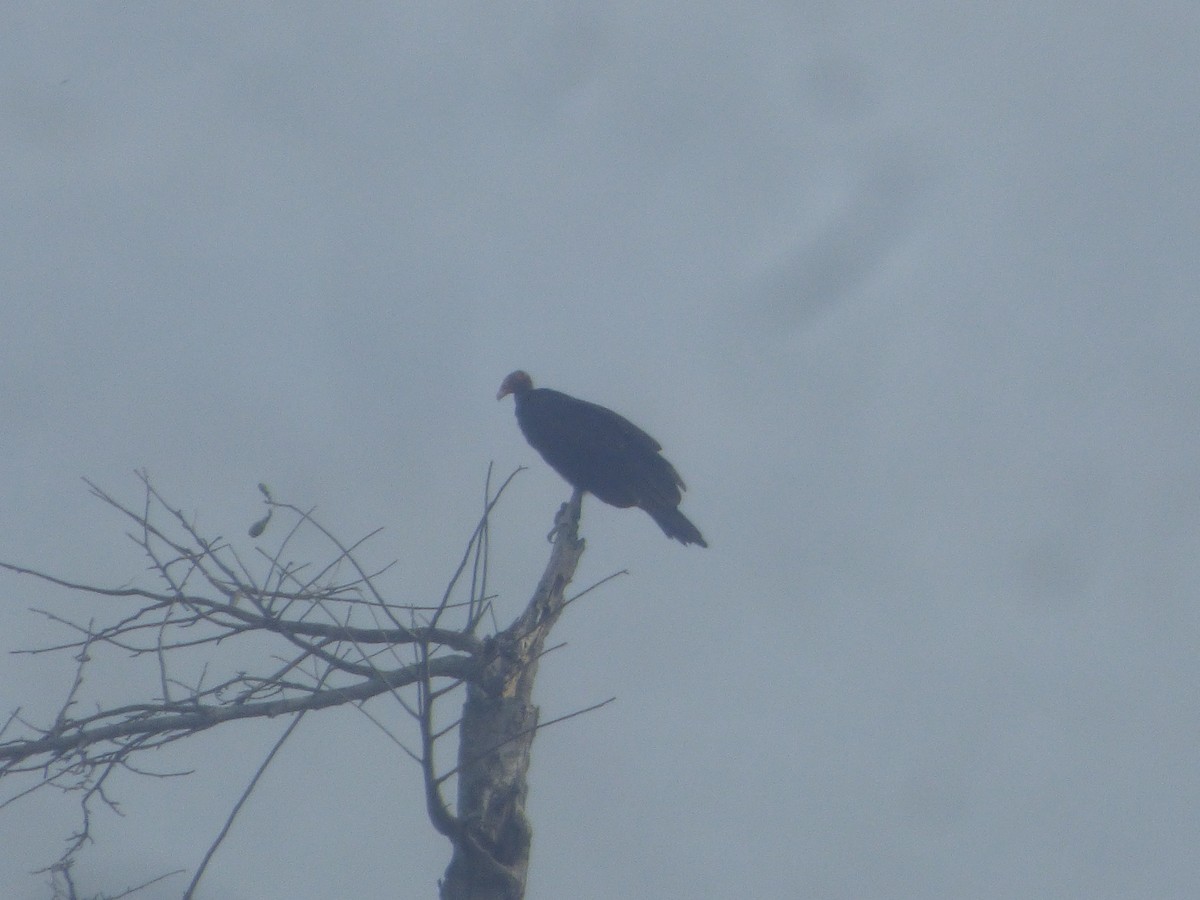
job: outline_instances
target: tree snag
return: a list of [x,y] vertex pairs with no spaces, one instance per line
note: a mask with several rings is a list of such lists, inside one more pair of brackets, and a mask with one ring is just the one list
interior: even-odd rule
[[[550,630],[572,598],[565,596],[585,546],[578,533],[582,492],[576,491],[555,517],[550,560],[528,604],[508,627],[481,638],[481,623],[494,612],[487,586],[489,515],[516,471],[493,494],[489,473],[482,516],[441,599],[431,604],[392,603],[383,596],[383,567],[366,563],[364,546],[377,532],[346,545],[306,510],[278,501],[260,484],[268,513],[250,528],[250,538],[259,539],[273,520],[282,537],[273,552],[256,545],[250,557],[222,537],[204,537],[192,518],[166,502],[143,472],[144,502],[128,507],[89,482],[93,494],[134,524],[128,535],[148,559],[155,584],[111,588],[79,583],[12,563],[0,562],[0,568],[81,595],[103,598],[107,623],[41,611],[72,634],[57,645],[19,652],[70,654],[77,674],[57,712],[40,725],[22,708],[0,719],[0,811],[50,787],[78,798],[82,821],[59,860],[46,867],[59,889],[93,835],[96,811],[114,806],[118,778],[147,776],[139,761],[169,744],[243,719],[280,717],[286,726],[198,865],[183,896],[190,898],[256,783],[304,715],[347,703],[361,710],[420,766],[429,821],[452,843],[452,858],[439,885],[442,900],[521,900],[527,879],[532,829],[525,810],[532,741],[537,729],[611,701],[542,723],[531,693]],[[102,703],[87,695],[86,667],[101,652],[113,652],[134,670],[124,682],[135,695]],[[331,550],[325,561],[292,562],[293,546],[314,537]],[[457,763],[450,769],[438,766],[438,742],[457,734]],[[449,722],[438,703],[466,687],[461,717]],[[393,719],[412,721],[420,743],[408,744],[393,732]],[[457,800],[453,812],[444,796],[456,786]]]

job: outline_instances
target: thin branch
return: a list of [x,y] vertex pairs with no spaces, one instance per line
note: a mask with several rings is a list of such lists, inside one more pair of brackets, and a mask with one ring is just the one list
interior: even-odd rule
[[571,596],[564,601],[564,606],[569,605],[587,594],[618,577],[630,575],[628,571],[623,569],[608,575],[579,592]]
[[295,730],[308,710],[301,710],[292,720],[260,765],[235,804],[217,836],[206,852],[192,879],[183,895],[183,900],[192,900],[195,890],[203,876],[211,860],[229,832],[235,819],[279,751]]
[[[442,834],[454,840],[461,839],[461,829],[457,820],[450,812],[441,794],[440,788],[444,779],[438,779],[435,772],[434,749],[434,732],[432,724],[433,701],[430,695],[428,675],[418,683],[419,710],[420,714],[420,729],[422,740],[422,769],[425,788],[427,811],[433,825]],[[427,652],[423,647],[421,665],[428,671],[429,661]]]
[[512,481],[525,467],[518,467],[503,482],[493,498],[485,506],[484,512],[469,542],[466,550],[446,589],[442,599],[442,605],[431,621],[431,626],[436,624],[458,581],[471,557],[472,549],[485,527],[492,510],[499,501],[505,490]]
[[442,775],[437,780],[439,785],[457,774],[462,770],[479,761],[486,758],[505,746],[527,735],[534,733],[551,726],[599,709],[617,700],[615,696],[600,702],[519,731],[506,737],[503,741],[499,742],[456,766]]
[[[384,673],[379,677],[366,678],[354,685],[324,689],[305,696],[274,701],[216,706],[199,706],[189,711],[136,719],[88,729],[77,729],[67,725],[58,730],[50,730],[46,737],[36,740],[6,742],[0,745],[0,760],[25,760],[37,755],[47,754],[57,758],[77,748],[125,737],[168,734],[179,732],[194,734],[225,722],[239,719],[264,718],[339,705],[351,701],[367,699],[403,686],[417,683],[422,676],[422,666],[412,665]],[[476,663],[469,657],[456,655],[438,657],[427,662],[430,677],[469,678]]]

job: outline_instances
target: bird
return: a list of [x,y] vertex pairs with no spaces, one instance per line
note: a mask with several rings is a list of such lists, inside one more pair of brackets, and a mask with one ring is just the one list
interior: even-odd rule
[[671,463],[660,454],[661,445],[642,429],[605,407],[548,388],[534,388],[530,375],[518,369],[504,379],[497,394],[497,401],[512,393],[518,425],[530,445],[572,486],[618,508],[638,507],[648,513],[667,536],[687,545],[709,546],[696,526],[677,508],[687,487]]

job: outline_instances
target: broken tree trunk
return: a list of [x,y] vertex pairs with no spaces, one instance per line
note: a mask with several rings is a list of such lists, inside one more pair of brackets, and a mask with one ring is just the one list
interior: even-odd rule
[[441,900],[520,900],[524,896],[532,833],[525,809],[531,746],[538,726],[538,708],[530,702],[538,663],[549,633],[566,603],[565,593],[585,546],[577,534],[582,494],[577,490],[556,516],[551,557],[534,594],[520,618],[488,642],[480,673],[469,681],[460,729],[457,814],[448,824],[455,850],[440,887]]

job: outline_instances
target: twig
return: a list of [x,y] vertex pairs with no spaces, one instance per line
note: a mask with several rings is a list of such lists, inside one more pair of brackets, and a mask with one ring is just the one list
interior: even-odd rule
[[292,720],[268,753],[235,804],[217,836],[206,852],[183,896],[183,900],[192,900],[195,890],[203,876],[211,860],[229,832],[235,819],[280,749],[295,730],[308,711],[302,709]]

